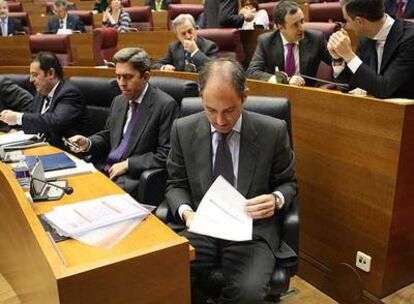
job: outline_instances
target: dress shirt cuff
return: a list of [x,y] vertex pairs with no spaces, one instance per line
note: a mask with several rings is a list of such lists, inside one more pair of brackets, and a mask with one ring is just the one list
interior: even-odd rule
[[271,76],[268,80],[269,84],[270,83],[276,84],[277,82],[276,83],[276,78],[274,74],[273,76]]
[[352,73],[356,73],[356,72],[362,63],[362,61],[359,57],[355,55],[349,62],[347,65],[348,67],[352,72]]
[[277,196],[279,198],[280,202],[276,208],[277,209],[282,209],[284,207],[285,203],[285,199],[283,193],[279,191],[276,191],[272,193]]
[[191,57],[195,57],[193,56],[200,50],[198,48],[190,54]]
[[88,138],[86,138],[87,142],[88,142],[88,146],[85,150],[84,152],[89,152],[91,148],[92,144],[91,140]]
[[22,121],[24,113],[17,113],[16,120],[16,124],[20,126],[22,125]]
[[189,205],[185,204],[181,205],[178,209],[178,212],[179,216],[182,220],[184,223],[183,215],[184,211],[190,210],[188,211],[193,211],[191,207]]
[[128,171],[129,167],[129,159],[126,159],[126,168]]

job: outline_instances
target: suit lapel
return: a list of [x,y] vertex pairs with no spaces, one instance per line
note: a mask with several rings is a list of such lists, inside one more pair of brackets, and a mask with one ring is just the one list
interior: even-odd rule
[[255,158],[256,160],[258,156],[259,148],[255,141],[258,133],[252,123],[248,112],[243,111],[240,143],[239,157],[238,180],[237,190],[242,194],[245,198],[248,194],[252,180],[255,175],[256,163]]
[[178,45],[178,47],[174,55],[176,57],[176,61],[174,61],[178,63],[178,66],[175,68],[180,71],[180,70],[184,71],[185,67],[184,46],[183,48],[183,46],[180,42]]
[[153,92],[151,86],[149,85],[144,97],[141,103],[138,108],[138,119],[131,133],[124,156],[129,156],[132,152],[139,141],[152,114],[153,99],[152,96]]
[[195,155],[194,164],[195,169],[200,167],[199,174],[201,197],[207,192],[213,181],[212,178],[213,167],[212,162],[212,153],[211,132],[211,128],[209,123],[204,113],[203,113],[194,133],[194,137],[191,146],[193,151],[192,151],[191,155]]
[[113,134],[113,139],[114,141],[112,146],[112,150],[118,147],[123,136],[123,131],[124,125],[126,121],[127,112],[129,108],[129,103],[127,99],[123,96],[121,101],[116,109],[114,109],[115,113],[114,112],[114,117],[121,118],[123,119],[116,119],[114,124],[111,127],[111,131]]
[[399,44],[398,42],[403,34],[403,22],[397,19],[392,27],[387,37],[384,47],[380,70],[380,74],[382,74],[385,69],[390,61],[395,50]]
[[[275,41],[275,46],[274,53],[270,55],[272,59],[273,57],[274,59],[275,65],[274,66],[279,68],[280,71],[284,71],[285,67],[284,53],[284,49],[281,37],[279,36],[281,35],[279,31],[276,32]],[[274,71],[270,71],[272,74],[276,71],[272,70]]]
[[308,59],[309,59],[309,53],[312,49],[310,43],[309,44],[309,39],[305,33],[305,37],[301,40],[299,42],[299,69],[300,73],[305,75],[309,75],[308,63],[309,64],[310,63]]

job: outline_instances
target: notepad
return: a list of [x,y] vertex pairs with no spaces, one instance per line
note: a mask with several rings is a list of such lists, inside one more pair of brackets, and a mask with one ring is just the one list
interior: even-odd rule
[[52,154],[37,156],[30,156],[26,157],[26,163],[28,164],[29,168],[33,168],[36,162],[37,157],[42,162],[43,166],[45,172],[66,169],[70,168],[74,168],[76,167],[76,163],[65,154],[67,153],[62,152],[60,153]]

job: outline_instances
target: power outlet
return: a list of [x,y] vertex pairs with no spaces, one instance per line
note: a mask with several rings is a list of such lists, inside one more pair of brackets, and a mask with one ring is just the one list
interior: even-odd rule
[[370,272],[371,266],[371,257],[368,255],[360,251],[358,251],[356,255],[356,267],[357,267],[366,272]]

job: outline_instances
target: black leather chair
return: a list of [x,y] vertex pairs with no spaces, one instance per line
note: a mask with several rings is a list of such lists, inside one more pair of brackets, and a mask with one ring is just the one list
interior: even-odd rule
[[[106,121],[109,114],[111,102],[115,96],[121,94],[115,78],[96,77],[78,76],[74,76],[69,79],[72,83],[80,89],[86,100],[88,113],[94,128],[93,133],[97,132],[101,130],[105,127]],[[139,187],[137,199],[142,203],[153,204],[163,201],[164,195],[164,190],[166,186],[167,173],[165,169],[151,169],[143,172],[140,177]],[[196,82],[187,80],[172,78],[155,76],[150,79],[151,84],[158,87],[175,99],[179,106],[183,97],[198,96],[198,86]]]
[[18,85],[22,88],[26,90],[34,96],[36,93],[36,89],[34,85],[30,82],[30,76],[29,76],[26,74],[4,74],[1,76],[9,78],[12,81]]
[[[290,107],[289,101],[285,98],[268,97],[258,96],[250,96],[244,104],[243,108],[250,111],[259,113],[287,121],[289,134],[291,139],[291,130]],[[281,252],[291,252],[292,249],[298,256],[299,246],[299,222],[298,201],[296,197],[291,203],[288,210],[283,211],[285,214],[280,223],[280,229],[282,238]],[[273,273],[269,283],[270,287],[266,300],[269,301],[278,301],[280,295],[289,289],[290,278],[296,274],[298,258],[287,258],[285,259],[278,259]],[[193,114],[202,111],[201,97],[195,98],[186,98],[182,100],[181,111],[181,117]],[[210,273],[209,281],[212,283],[209,289],[210,296],[215,297],[219,295],[221,287],[225,285],[225,280],[220,268]],[[173,229],[177,231],[184,228],[182,225],[170,222],[172,218],[169,213],[166,201],[163,201],[156,211],[156,215]]]

